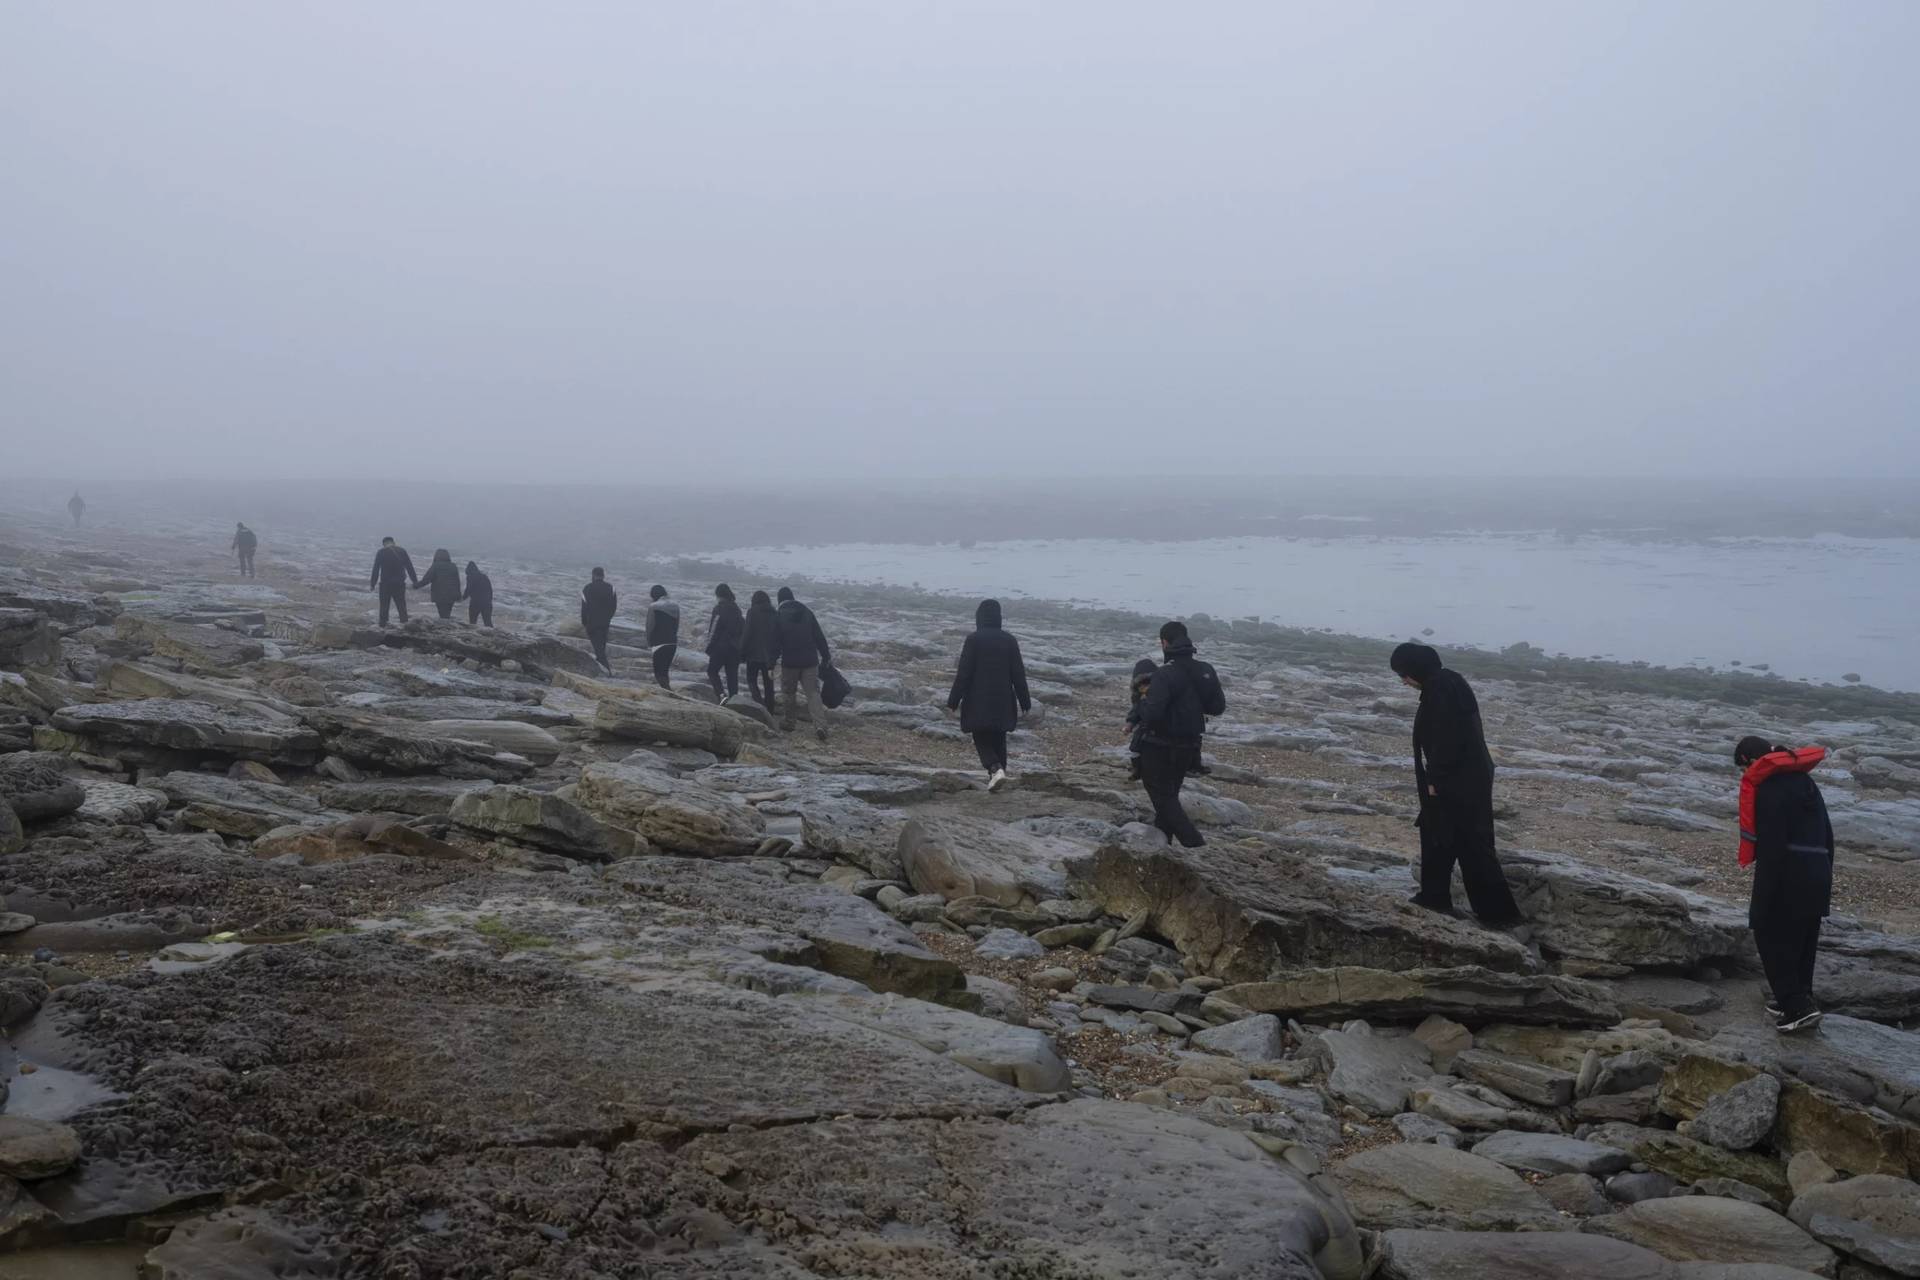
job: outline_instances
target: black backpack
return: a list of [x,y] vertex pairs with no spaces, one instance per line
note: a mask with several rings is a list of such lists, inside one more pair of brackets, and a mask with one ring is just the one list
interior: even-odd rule
[[851,687],[848,681],[831,662],[822,662],[819,667],[820,696],[823,704],[829,709],[838,708],[851,693]]

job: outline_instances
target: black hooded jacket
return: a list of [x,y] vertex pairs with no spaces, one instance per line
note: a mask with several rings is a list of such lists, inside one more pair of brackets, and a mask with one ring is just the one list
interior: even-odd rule
[[1832,827],[1820,788],[1808,773],[1780,773],[1759,783],[1755,791],[1755,856],[1749,918],[1750,927],[1762,928],[1770,924],[1823,917],[1830,913],[1834,843]]
[[718,600],[710,616],[705,651],[708,655],[726,662],[740,661],[745,619],[736,601],[728,597]]
[[480,570],[476,562],[471,560],[467,563],[465,588],[461,596],[482,609],[489,608],[492,602],[493,589],[490,577]]
[[369,585],[397,588],[404,582],[418,583],[415,569],[406,550],[398,545],[388,546],[383,545],[376,553]]
[[781,666],[790,669],[812,668],[831,661],[830,649],[816,617],[811,609],[797,600],[789,599],[782,602],[775,611],[776,650]]
[[997,600],[982,601],[976,612],[976,630],[964,642],[948,703],[949,708],[961,710],[961,727],[965,732],[1011,731],[1017,726],[1019,713],[1031,711],[1031,701],[1018,639],[1002,629],[1002,610]]
[[1409,643],[1394,650],[1392,670],[1420,682],[1420,698],[1413,731],[1416,783],[1423,805],[1436,797],[1428,795],[1431,787],[1443,801],[1464,803],[1486,797],[1489,804],[1494,770],[1476,697],[1465,678],[1444,666],[1437,652],[1429,646]]
[[744,615],[743,629],[739,645],[739,656],[743,662],[769,667],[777,663],[779,655],[777,618],[775,608],[762,591],[758,592]]
[[1146,745],[1185,747],[1198,747],[1205,730],[1206,717],[1224,714],[1226,704],[1223,690],[1211,665],[1197,659],[1191,642],[1169,647],[1164,664],[1156,671],[1138,711],[1139,741]]
[[425,574],[420,577],[416,587],[428,588],[431,599],[437,604],[450,604],[461,598],[462,590],[459,571],[446,551],[438,551]]
[[617,610],[617,596],[611,584],[602,579],[591,581],[582,588],[580,615],[583,626],[590,628],[603,628],[609,625]]

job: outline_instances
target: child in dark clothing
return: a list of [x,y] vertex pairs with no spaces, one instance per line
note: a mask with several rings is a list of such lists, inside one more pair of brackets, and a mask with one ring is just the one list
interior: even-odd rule
[[1130,687],[1130,708],[1126,723],[1133,729],[1129,745],[1130,762],[1128,781],[1139,781],[1140,738],[1142,731],[1139,724],[1140,707],[1146,697],[1157,667],[1151,659],[1141,659],[1135,664]]

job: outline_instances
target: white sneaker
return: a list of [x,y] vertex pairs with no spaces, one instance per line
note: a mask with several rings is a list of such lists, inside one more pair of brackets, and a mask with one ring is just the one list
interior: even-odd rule
[[987,788],[990,792],[995,792],[1008,781],[1008,775],[1004,769],[996,769],[990,775]]

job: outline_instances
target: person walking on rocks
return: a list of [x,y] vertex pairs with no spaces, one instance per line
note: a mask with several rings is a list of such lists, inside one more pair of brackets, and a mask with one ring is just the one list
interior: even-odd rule
[[87,505],[76,489],[67,506],[75,527],[78,528],[81,524]]
[[772,672],[778,657],[777,618],[772,600],[764,590],[755,590],[745,615],[740,645],[740,656],[745,665],[750,695],[772,715],[775,710],[775,693]]
[[666,587],[656,584],[650,588],[650,601],[645,620],[645,639],[651,651],[655,682],[662,688],[669,688],[671,665],[677,651],[677,640],[681,614],[678,604],[670,600]]
[[469,608],[469,626],[478,623],[490,629],[493,625],[492,616],[493,587],[489,576],[482,571],[474,560],[468,560],[465,571],[466,576],[461,598],[467,600]]
[[592,647],[594,655],[604,672],[612,674],[607,648],[610,625],[617,609],[617,595],[606,579],[604,567],[593,567],[590,582],[582,589],[580,613],[581,622]]
[[1413,726],[1414,768],[1420,807],[1416,821],[1421,841],[1420,890],[1411,900],[1418,906],[1453,915],[1451,879],[1457,861],[1473,913],[1487,926],[1505,929],[1523,920],[1497,858],[1492,793],[1494,770],[1476,697],[1465,678],[1446,667],[1431,646],[1405,642],[1392,651],[1390,666],[1405,684],[1421,692]]
[[959,711],[962,730],[972,736],[980,761],[988,776],[987,790],[996,792],[1008,779],[1007,736],[1017,725],[1019,713],[1031,713],[1031,701],[1018,639],[1003,629],[1002,607],[996,599],[986,599],[976,609],[976,629],[964,642],[948,703],[949,711]]
[[[709,617],[705,650],[708,657],[707,676],[716,698],[723,703],[737,694],[739,667],[741,659],[741,641],[746,622],[729,585],[722,583],[715,587],[716,603]],[[724,690],[721,679],[722,672],[725,676]]]
[[1813,978],[1821,921],[1830,911],[1834,849],[1833,831],[1821,791],[1809,773],[1825,759],[1825,748],[1814,746],[1795,750],[1774,745],[1764,738],[1749,735],[1737,743],[1733,760],[1742,773],[1739,797],[1739,864],[1753,870],[1749,923],[1772,995],[1767,1011],[1781,1033],[1814,1028],[1823,1016],[1813,998]]
[[1201,742],[1207,718],[1225,713],[1225,696],[1213,667],[1195,657],[1195,648],[1183,623],[1171,620],[1161,627],[1158,637],[1165,661],[1155,672],[1138,712],[1139,773],[1154,811],[1154,824],[1171,843],[1177,839],[1184,847],[1199,847],[1206,843],[1179,800],[1187,774],[1201,768]]
[[460,572],[453,562],[449,550],[442,548],[436,550],[427,572],[419,578],[415,589],[427,588],[441,619],[450,619],[454,605],[459,601],[462,595]]
[[778,592],[779,603],[775,613],[776,649],[780,665],[784,712],[781,728],[790,733],[796,725],[798,692],[804,687],[808,700],[809,714],[819,741],[826,742],[829,737],[827,711],[821,699],[818,668],[831,660],[830,648],[813,611],[795,598],[790,587],[781,587]]
[[400,624],[407,623],[406,588],[409,583],[418,584],[414,567],[405,549],[398,546],[393,537],[383,538],[381,548],[376,552],[369,588],[379,591],[379,625],[384,628],[388,625],[390,607],[396,610]]
[[254,559],[258,536],[243,523],[239,521],[230,549],[237,553],[241,576],[250,578],[254,577]]

